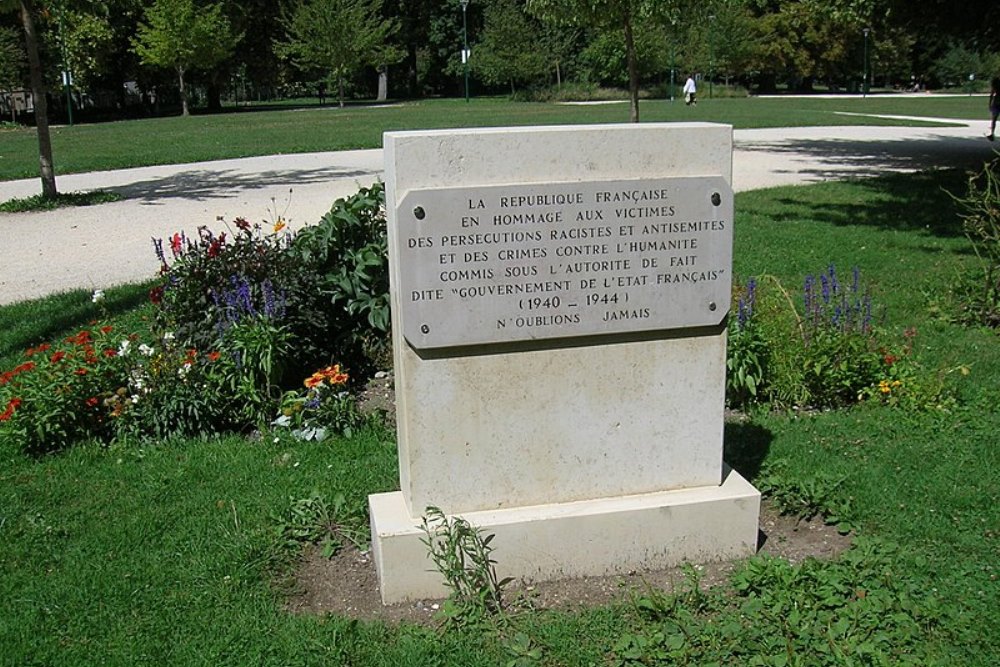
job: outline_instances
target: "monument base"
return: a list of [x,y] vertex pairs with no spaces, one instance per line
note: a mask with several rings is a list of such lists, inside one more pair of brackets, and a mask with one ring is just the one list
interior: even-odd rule
[[[536,581],[626,573],[638,569],[661,569],[685,562],[708,562],[752,556],[757,548],[760,493],[740,475],[727,467],[721,486],[691,488],[629,496],[467,513],[460,515],[486,534],[495,534],[493,556],[499,576]],[[374,494],[369,497],[373,553],[384,604],[446,597],[448,592],[428,553],[419,519],[410,516],[401,492]]]

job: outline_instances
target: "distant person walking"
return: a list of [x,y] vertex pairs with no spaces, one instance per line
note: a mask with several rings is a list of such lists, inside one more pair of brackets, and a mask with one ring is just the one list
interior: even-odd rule
[[695,79],[693,74],[689,74],[682,91],[685,99],[685,104],[689,106],[693,104],[697,105],[696,94],[696,88]]
[[989,109],[991,117],[991,123],[990,132],[987,137],[990,141],[994,141],[995,137],[995,132],[998,116],[1000,116],[1000,77],[994,77],[991,82],[991,88],[989,96]]

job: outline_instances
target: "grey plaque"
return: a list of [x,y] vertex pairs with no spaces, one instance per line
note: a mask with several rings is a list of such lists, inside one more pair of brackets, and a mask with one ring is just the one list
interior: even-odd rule
[[676,178],[426,189],[407,192],[396,211],[396,241],[399,264],[398,288],[404,337],[414,348],[422,349],[695,327],[720,323],[729,309],[731,293],[733,194],[723,177]]

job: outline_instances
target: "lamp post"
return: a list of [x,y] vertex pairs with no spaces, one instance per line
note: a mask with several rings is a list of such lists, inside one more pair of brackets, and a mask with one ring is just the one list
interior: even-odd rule
[[868,40],[870,28],[863,28],[864,42],[864,59],[863,61],[864,77],[862,88],[863,98],[865,98],[868,92],[869,83],[868,82],[869,73],[868,52]]
[[469,56],[467,36],[467,8],[470,0],[460,0],[462,11],[463,22],[462,26],[463,44],[462,58],[464,75],[464,83],[465,99],[468,104],[470,99],[469,92],[469,66],[468,62]]
[[72,90],[72,75],[68,64],[67,51],[63,29],[63,14],[61,10],[57,13],[57,24],[63,69],[62,74],[63,87],[66,98],[68,123],[72,128],[73,125]]
[[714,31],[715,15],[708,16],[710,24],[709,31],[710,60],[709,65],[709,99],[713,97],[714,60]]

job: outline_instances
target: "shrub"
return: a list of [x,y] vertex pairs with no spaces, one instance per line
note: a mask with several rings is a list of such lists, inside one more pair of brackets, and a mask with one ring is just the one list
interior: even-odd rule
[[969,323],[982,324],[996,328],[1000,326],[1000,177],[997,173],[1000,159],[995,159],[985,165],[981,172],[968,176],[966,196],[957,199],[963,224],[963,231],[972,244],[980,265],[980,275],[967,281],[959,290],[962,294],[961,319]]
[[217,351],[203,352],[180,345],[172,334],[167,334],[152,345],[131,346],[125,353],[131,363],[127,385],[119,390],[109,403],[112,415],[116,420],[116,436],[142,439],[163,438],[173,435],[202,435],[229,428],[232,422],[226,417],[228,404],[221,394],[218,385],[211,378],[211,366],[219,361],[221,354]]
[[316,313],[327,318],[321,325],[329,346],[337,353],[318,362],[327,364],[336,356],[357,373],[369,370],[373,362],[384,357],[389,346],[388,335],[390,321],[387,246],[384,203],[384,186],[377,182],[369,188],[361,188],[358,193],[346,199],[339,199],[318,224],[301,230],[289,249],[289,254],[295,258],[299,266],[309,266],[315,278],[314,284],[319,300]]
[[54,451],[84,438],[105,436],[113,432],[112,403],[128,382],[129,366],[125,354],[134,339],[116,334],[111,326],[101,326],[93,329],[85,329],[57,344],[42,344],[25,351],[26,361],[0,375],[0,431],[25,452],[40,453]]
[[855,268],[848,284],[842,284],[833,265],[821,274],[804,278],[801,307],[775,278],[767,276],[759,282],[751,279],[742,295],[735,299],[736,312],[730,316],[727,364],[727,400],[731,407],[743,407],[758,400],[782,407],[813,408],[844,407],[865,399],[910,408],[946,407],[953,402],[945,386],[943,374],[934,375],[924,372],[912,356],[914,330],[906,330],[901,343],[895,342],[885,328],[877,325],[871,292],[862,285],[860,272]]

